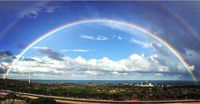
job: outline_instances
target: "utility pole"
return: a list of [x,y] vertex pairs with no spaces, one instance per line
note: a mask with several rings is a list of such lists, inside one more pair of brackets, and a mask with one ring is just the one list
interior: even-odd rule
[[29,72],[29,85],[30,83],[30,70]]
[[30,93],[30,69],[29,71],[29,95]]

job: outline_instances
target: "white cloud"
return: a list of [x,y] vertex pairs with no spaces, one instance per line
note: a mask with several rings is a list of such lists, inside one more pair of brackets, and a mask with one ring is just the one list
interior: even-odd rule
[[[86,59],[80,56],[75,58],[68,57],[66,56],[62,56],[62,60],[59,60],[55,58],[50,57],[48,52],[48,54],[43,57],[34,57],[24,58],[24,57],[20,60],[18,62],[13,68],[12,72],[15,74],[10,76],[17,78],[21,78],[20,74],[19,73],[23,74],[24,73],[25,74],[29,72],[33,73],[35,78],[41,77],[52,76],[52,78],[71,79],[91,79],[95,78],[104,79],[109,79],[116,78],[118,79],[123,78],[127,79],[128,77],[129,76],[140,77],[148,75],[155,75],[153,74],[159,75],[164,74],[162,75],[169,75],[164,73],[174,73],[178,72],[183,73],[187,73],[187,71],[182,70],[185,69],[183,65],[173,58],[171,58],[168,56],[164,57],[160,57],[160,55],[154,54],[156,55],[146,56],[143,54],[133,54],[126,58],[118,60],[113,60],[107,57],[103,57],[99,59]],[[10,64],[5,62],[1,62],[0,67],[1,68],[5,69]],[[49,50],[49,48],[45,47],[35,47],[33,48],[38,49]],[[53,55],[55,52],[52,50],[51,49],[50,54],[53,51]],[[197,66],[191,66],[193,69]],[[190,55],[189,52],[188,55]],[[180,69],[178,70],[175,69]],[[39,75],[44,75],[42,76]]]
[[89,39],[94,40],[96,39],[92,36],[85,35],[81,35],[81,38],[85,39]]
[[98,75],[99,73],[96,71],[85,71],[86,74],[94,75]]
[[62,52],[89,52],[89,50],[85,49],[75,49],[71,50],[62,50]]
[[122,37],[120,36],[117,37],[119,38],[117,39],[122,40]]
[[35,49],[50,49],[47,47],[35,46],[37,47],[32,47]]
[[115,61],[110,59],[106,57],[104,57],[100,59],[91,59],[87,60],[84,58],[80,56],[76,58],[67,57],[63,57],[63,60],[57,60],[47,57],[40,57],[42,58],[36,57],[31,57],[32,61],[28,61],[24,59],[20,60],[17,64],[13,69],[13,72],[17,73],[28,73],[29,71],[32,73],[45,74],[46,72],[47,76],[49,74],[51,75],[56,74],[63,75],[68,74],[68,76],[71,76],[79,73],[80,74],[84,76],[91,76],[95,77],[97,75],[105,76],[112,75],[122,76],[126,75],[130,72],[168,72],[169,70],[167,66],[161,65],[156,59],[156,55],[150,57],[142,55],[134,54],[133,54],[127,58]]
[[43,5],[42,5],[32,8],[29,10],[25,12],[20,14],[20,16],[21,18],[26,17],[31,18],[29,19],[34,19],[38,17],[40,14],[41,13],[51,13],[55,12],[55,9],[57,9],[53,6]]
[[145,48],[150,48],[151,47],[151,43],[149,43],[142,41],[134,39],[131,39],[130,42],[135,43],[144,47]]
[[10,63],[5,62],[1,62],[3,63],[0,63],[0,72],[5,72],[8,67],[9,67]]
[[114,35],[113,34],[113,38],[115,38],[119,40],[122,40],[123,39],[122,36]]
[[102,36],[95,36],[85,35],[81,35],[81,38],[85,39],[94,40],[108,40],[108,37]]
[[124,24],[115,23],[111,23],[107,22],[106,23],[102,23],[102,25],[109,27],[112,29],[120,30],[121,31],[129,34],[140,38],[151,39],[148,35],[143,32],[142,32],[137,29]]
[[30,72],[36,72],[41,73],[39,72],[48,73],[53,73],[57,74],[59,73],[61,74],[65,72],[62,71],[57,69],[62,68],[66,68],[66,67],[63,62],[56,60],[52,60],[51,58],[45,57],[41,58],[35,57],[30,58],[35,61],[28,61],[21,59],[23,60],[18,61],[17,65],[14,66],[14,70],[12,71],[17,72],[23,73]]

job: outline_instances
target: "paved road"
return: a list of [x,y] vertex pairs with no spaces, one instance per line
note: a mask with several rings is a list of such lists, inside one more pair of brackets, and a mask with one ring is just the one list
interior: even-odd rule
[[[113,103],[111,104],[134,104],[132,103],[137,104],[148,104],[150,103],[153,104],[151,103],[156,104],[165,103],[165,104],[169,103],[180,104],[200,104],[200,100],[178,100],[162,101],[118,101],[106,100],[102,100],[88,99],[74,98],[66,97],[50,96],[36,94],[32,94],[19,92],[13,92],[14,93],[18,94],[22,96],[28,97],[34,99],[38,98],[39,97],[46,97],[55,99],[58,103],[62,103],[69,104],[69,103],[74,104],[105,104],[105,103],[109,104]],[[6,91],[8,92],[12,92],[13,91]]]

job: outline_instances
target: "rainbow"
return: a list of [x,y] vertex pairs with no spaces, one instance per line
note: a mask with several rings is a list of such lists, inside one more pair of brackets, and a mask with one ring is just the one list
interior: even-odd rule
[[18,56],[11,64],[8,68],[6,72],[3,74],[2,78],[6,78],[14,65],[16,65],[16,64],[25,53],[34,46],[41,41],[57,32],[70,27],[82,24],[91,23],[113,23],[119,25],[125,25],[137,30],[138,30],[150,36],[158,41],[167,47],[177,58],[184,66],[190,74],[195,82],[196,81],[197,81],[196,77],[194,75],[190,66],[184,59],[176,49],[170,44],[166,41],[157,35],[141,27],[134,24],[129,23],[127,22],[115,20],[105,19],[86,19],[88,20],[84,20],[76,21],[71,23],[65,24],[54,29],[44,34],[40,37],[28,45]]
[[38,2],[29,8],[23,11],[17,16],[15,20],[10,23],[0,34],[0,39],[8,32],[9,32],[10,29],[14,27],[17,23],[21,21],[23,17],[22,16],[26,15],[28,13],[32,10],[36,8],[40,7],[46,4],[48,2],[44,1],[46,2],[42,1],[40,1]]
[[172,15],[176,21],[177,21],[182,25],[184,26],[187,31],[188,29],[188,31],[194,38],[198,40],[199,43],[200,41],[200,37],[197,31],[193,28],[191,26],[188,22],[185,21],[183,17],[182,17],[177,13],[173,10],[168,7],[163,5],[162,8],[163,10],[167,12],[167,13]]

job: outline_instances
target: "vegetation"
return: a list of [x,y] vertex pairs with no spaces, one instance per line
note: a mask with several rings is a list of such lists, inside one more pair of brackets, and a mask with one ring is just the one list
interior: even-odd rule
[[[33,83],[29,84],[29,83],[24,81],[8,80],[0,80],[0,85],[4,85],[0,87],[0,89],[9,90],[20,92],[48,95],[59,96],[71,97],[80,98],[96,99],[113,100],[171,100],[192,99],[200,99],[200,87],[199,85],[193,86],[162,86],[144,87],[132,85],[118,84],[119,85],[109,84],[94,84],[96,83],[88,84],[81,84],[65,83],[49,84],[45,84]],[[42,99],[38,99],[38,101],[42,101],[46,100],[43,97]],[[54,104],[52,103],[47,103],[50,104]]]
[[17,99],[6,99],[4,102],[3,100],[1,104],[28,104],[26,101]]
[[54,99],[50,98],[40,97],[34,100],[35,99],[31,99],[26,97],[17,96],[16,94],[12,93],[9,94],[3,97],[1,97],[0,102],[0,104],[57,104],[57,103]]
[[39,97],[41,98],[35,99],[37,100],[33,100],[28,104],[57,104],[55,100],[51,98]]

